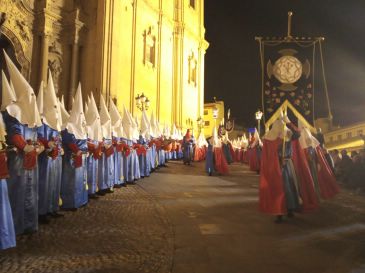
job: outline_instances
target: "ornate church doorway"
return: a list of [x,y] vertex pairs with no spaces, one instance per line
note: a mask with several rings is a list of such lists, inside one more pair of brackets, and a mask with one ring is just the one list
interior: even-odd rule
[[[20,71],[21,71],[21,67],[19,63],[17,61],[15,55],[15,51],[13,46],[9,39],[4,35],[0,33],[0,70],[5,72],[6,75],[9,80],[9,75],[7,70],[6,63],[3,51],[4,50],[8,55]],[[0,74],[0,97],[2,97],[2,78]]]

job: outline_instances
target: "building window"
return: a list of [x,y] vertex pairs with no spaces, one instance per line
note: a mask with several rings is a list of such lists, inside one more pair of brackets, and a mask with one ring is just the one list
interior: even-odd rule
[[204,124],[204,126],[207,126],[205,127],[210,126],[210,121],[205,121]]
[[351,138],[352,136],[352,132],[348,132],[347,134],[347,138]]
[[204,110],[204,115],[208,115],[208,110]]
[[361,128],[359,131],[358,129],[357,135],[359,136],[363,136],[363,131]]
[[144,63],[145,65],[149,65],[153,67],[155,67],[156,63],[155,64],[156,48],[156,37],[152,34],[153,30],[153,27],[149,27],[149,29],[145,31],[144,36]]
[[341,141],[342,139],[342,135],[338,135],[337,138],[338,141]]
[[333,138],[332,135],[329,139],[329,142],[333,142]]
[[189,6],[193,8],[194,10],[196,7],[196,0],[189,0]]
[[197,60],[196,60],[193,52],[192,52],[188,59],[189,68],[188,71],[189,71],[188,78],[188,83],[191,84],[196,87],[197,85]]

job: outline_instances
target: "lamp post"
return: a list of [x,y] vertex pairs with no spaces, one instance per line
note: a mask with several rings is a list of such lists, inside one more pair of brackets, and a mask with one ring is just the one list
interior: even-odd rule
[[199,135],[200,135],[202,130],[204,127],[205,123],[202,117],[200,116],[197,120],[197,126],[199,131]]
[[255,116],[258,123],[258,133],[260,136],[260,122],[263,115],[263,112],[259,110],[255,113]]
[[138,109],[142,111],[146,110],[147,111],[150,105],[150,100],[142,93],[140,96],[138,93],[136,99],[135,97],[136,103],[136,105]]
[[219,111],[219,110],[216,106],[214,107],[212,113],[213,111],[213,118],[215,122],[214,123],[214,127],[216,127],[216,121],[218,117]]

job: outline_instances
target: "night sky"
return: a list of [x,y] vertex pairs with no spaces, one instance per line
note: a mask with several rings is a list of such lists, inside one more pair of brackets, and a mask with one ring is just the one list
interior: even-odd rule
[[[287,14],[290,10],[294,12],[292,23],[292,36],[325,37],[323,49],[326,75],[330,99],[335,125],[345,125],[365,120],[365,1],[361,0],[235,0],[227,1],[205,0],[205,16],[206,38],[210,44],[206,54],[205,87],[205,97],[206,103],[212,101],[215,95],[218,99],[224,100],[226,109],[231,108],[231,113],[239,124],[252,127],[255,123],[254,116],[255,111],[261,107],[261,74],[258,43],[254,40],[254,36],[286,36],[287,30]],[[327,109],[325,105],[323,84],[318,83],[316,90],[316,104],[315,111],[317,116],[326,116]]]

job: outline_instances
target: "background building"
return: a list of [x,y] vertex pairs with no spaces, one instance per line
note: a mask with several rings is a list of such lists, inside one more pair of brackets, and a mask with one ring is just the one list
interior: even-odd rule
[[348,126],[331,130],[331,131],[324,133],[325,141],[325,145],[327,149],[332,150],[336,149],[340,150],[345,149],[349,152],[354,151],[358,151],[365,148],[365,123],[361,122]]
[[[120,110],[124,104],[133,114],[137,111],[135,97],[143,92],[151,102],[150,109],[155,112],[159,121],[184,127],[187,119],[195,120],[203,114],[204,84],[204,56],[209,43],[205,40],[204,15],[204,0],[198,0],[36,0],[0,0],[0,12],[6,15],[6,19],[1,29],[0,47],[6,50],[30,82],[36,92],[42,80],[46,81],[48,68],[51,69],[59,96],[64,95],[66,104],[70,110],[77,83],[81,81],[84,98],[92,91],[98,101],[101,93],[107,98],[113,98]],[[4,64],[2,53],[0,54],[2,68]]]
[[[204,121],[204,133],[206,137],[212,136],[213,129],[215,125],[218,127],[221,122],[223,121],[225,114],[224,101],[214,101],[216,102],[209,103],[205,103],[204,106],[204,113],[203,117]],[[217,113],[217,116],[214,116],[213,112]]]

